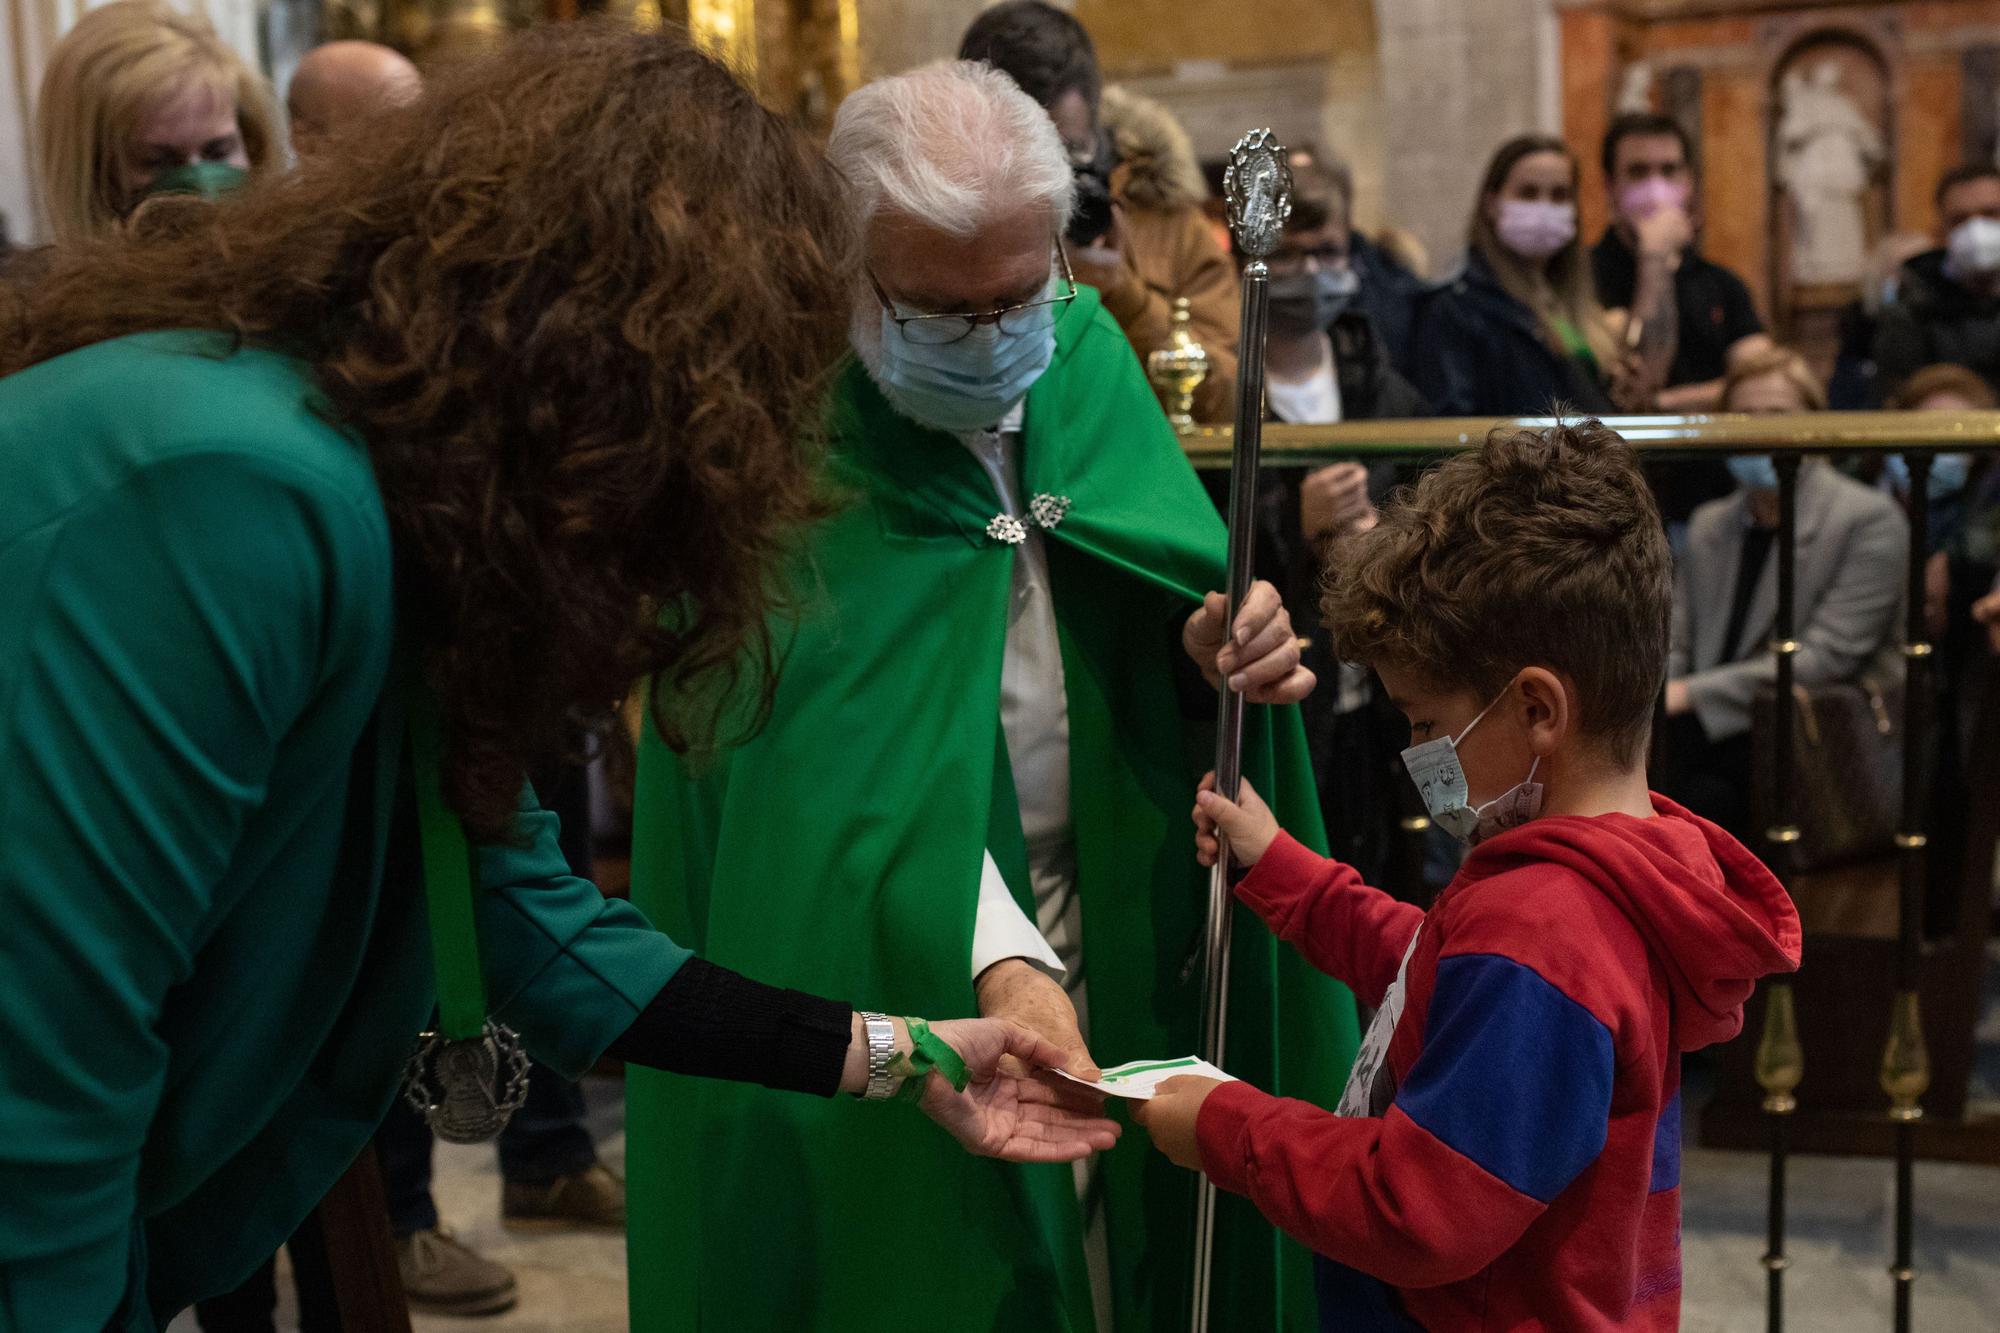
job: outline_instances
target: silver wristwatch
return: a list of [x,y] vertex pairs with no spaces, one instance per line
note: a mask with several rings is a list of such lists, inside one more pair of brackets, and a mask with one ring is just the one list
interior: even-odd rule
[[889,1067],[895,1052],[895,1035],[892,1020],[886,1015],[864,1011],[862,1015],[868,1048],[868,1079],[862,1100],[884,1100],[890,1098],[895,1089],[895,1082],[890,1073]]

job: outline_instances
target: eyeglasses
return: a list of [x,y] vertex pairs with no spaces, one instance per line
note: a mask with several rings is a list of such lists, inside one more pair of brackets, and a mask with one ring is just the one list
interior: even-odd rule
[[1013,335],[1036,331],[1047,326],[1077,295],[1077,287],[1064,244],[1058,236],[1054,242],[1066,289],[1063,294],[1008,306],[982,313],[931,313],[902,316],[871,270],[866,274],[883,308],[909,342],[930,345],[952,344],[967,337],[981,324],[994,323],[1002,333]]
[[1349,250],[1329,245],[1324,245],[1307,250],[1278,251],[1269,258],[1267,265],[1272,272],[1296,273],[1306,271],[1309,264],[1317,271],[1344,270],[1350,266]]

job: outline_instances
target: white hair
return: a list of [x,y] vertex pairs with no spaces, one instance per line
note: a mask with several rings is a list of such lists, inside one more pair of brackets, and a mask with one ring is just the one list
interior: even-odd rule
[[853,207],[863,231],[879,212],[898,212],[954,236],[969,237],[994,218],[1024,207],[1046,207],[1059,230],[1066,224],[1074,201],[1074,176],[1064,145],[1047,112],[1004,74],[981,62],[939,61],[865,85],[844,99],[835,118],[828,147],[829,157],[848,182]]

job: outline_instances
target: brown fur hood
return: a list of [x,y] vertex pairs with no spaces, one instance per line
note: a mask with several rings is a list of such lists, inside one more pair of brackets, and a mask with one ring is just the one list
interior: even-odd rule
[[1188,133],[1162,103],[1114,85],[1104,88],[1100,109],[1100,123],[1112,135],[1120,164],[1119,193],[1127,204],[1148,209],[1175,209],[1199,205],[1209,193]]

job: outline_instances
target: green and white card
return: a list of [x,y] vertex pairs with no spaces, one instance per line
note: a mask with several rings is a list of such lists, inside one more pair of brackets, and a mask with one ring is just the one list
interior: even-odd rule
[[1236,1080],[1218,1067],[1196,1056],[1190,1056],[1177,1059],[1134,1061],[1104,1070],[1098,1081],[1081,1079],[1062,1071],[1054,1071],[1063,1078],[1109,1095],[1134,1100],[1150,1100],[1158,1086],[1171,1078],[1186,1076],[1206,1077],[1226,1082]]

